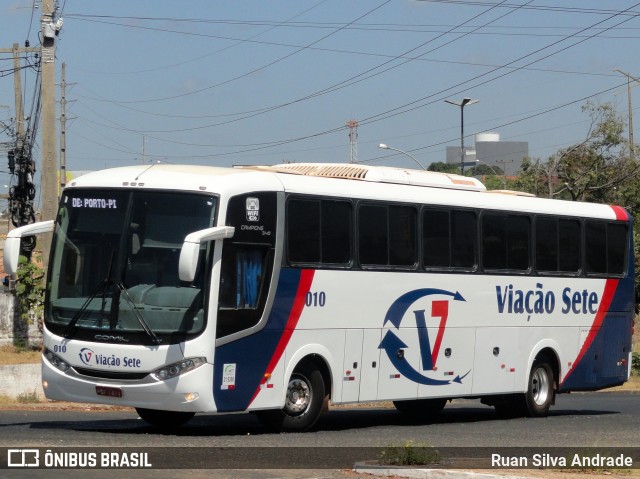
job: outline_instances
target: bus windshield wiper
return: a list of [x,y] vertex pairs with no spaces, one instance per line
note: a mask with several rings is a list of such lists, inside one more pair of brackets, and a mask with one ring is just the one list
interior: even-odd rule
[[160,339],[157,336],[149,326],[142,314],[137,308],[135,303],[129,294],[127,289],[122,282],[116,282],[115,285],[121,293],[125,293],[123,295],[146,334],[151,338],[153,344],[157,345],[161,343]]
[[78,322],[85,314],[92,300],[96,297],[98,293],[102,292],[102,304],[100,314],[100,319],[102,322],[102,317],[106,303],[106,289],[113,284],[111,278],[115,248],[112,248],[105,278],[99,283],[94,291],[87,299],[73,317],[65,329],[63,335],[65,339],[70,339],[75,331]]
[[102,292],[102,303],[100,313],[100,320],[102,321],[106,304],[106,289],[114,285],[117,289],[112,297],[112,304],[109,316],[109,326],[112,331],[118,322],[118,309],[119,298],[123,296],[129,305],[144,331],[151,340],[153,344],[161,344],[160,340],[150,327],[136,306],[128,291],[122,282],[114,282],[111,277],[113,261],[114,251],[112,251],[107,273],[106,277],[100,282],[95,290],[87,299],[73,317],[65,329],[63,335],[66,339],[70,339],[75,331],[78,323],[86,314],[88,308],[91,302]]
[[62,336],[66,339],[70,339],[75,331],[78,321],[84,317],[89,305],[97,296],[101,292],[103,292],[103,296],[102,309],[103,311],[106,300],[104,293],[109,284],[103,279],[97,286],[96,288],[79,309],[65,328]]

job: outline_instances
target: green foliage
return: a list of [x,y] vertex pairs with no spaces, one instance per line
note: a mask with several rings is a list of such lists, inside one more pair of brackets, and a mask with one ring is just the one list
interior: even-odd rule
[[640,353],[638,352],[633,352],[632,355],[632,374],[636,375],[640,375]]
[[399,466],[428,465],[438,463],[440,456],[439,452],[431,447],[424,445],[414,445],[412,441],[407,441],[401,446],[388,446],[382,450],[379,460],[380,464]]
[[466,175],[468,170],[468,176],[484,176],[482,175],[491,176],[501,176],[504,174],[502,169],[496,166],[491,166],[487,164],[479,164],[476,166],[472,167],[465,171]]
[[29,324],[33,323],[34,319],[38,321],[38,328],[42,330],[41,320],[43,312],[44,295],[45,291],[44,278],[45,274],[43,269],[33,262],[29,261],[26,257],[22,256],[19,259],[15,293],[18,300],[22,325],[27,329]]
[[539,197],[610,204],[623,206],[633,217],[635,243],[636,303],[640,303],[640,161],[631,158],[629,144],[625,137],[625,122],[612,105],[608,103],[601,105],[586,103],[581,110],[590,117],[588,130],[582,142],[560,150],[545,161],[538,159],[524,159],[518,177],[511,185],[513,189],[532,193]]
[[444,162],[433,162],[428,166],[427,170],[432,172],[455,173],[460,173],[460,166],[455,164],[451,164]]
[[32,391],[30,392],[22,393],[17,396],[17,402],[23,404],[35,404],[40,402],[40,399],[37,392],[36,391]]

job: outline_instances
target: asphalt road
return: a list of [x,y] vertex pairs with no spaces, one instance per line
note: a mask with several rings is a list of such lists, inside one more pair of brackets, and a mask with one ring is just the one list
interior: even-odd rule
[[[305,465],[334,459],[336,448],[385,448],[404,445],[408,441],[420,446],[483,448],[507,448],[516,446],[543,450],[550,447],[640,447],[640,393],[576,393],[559,396],[548,418],[499,420],[492,408],[481,405],[479,401],[459,400],[450,403],[436,419],[417,422],[391,409],[369,408],[334,408],[323,416],[313,432],[292,434],[275,434],[266,429],[252,415],[199,415],[182,428],[172,431],[160,431],[149,426],[137,417],[135,411],[66,411],[54,410],[32,411],[0,411],[0,448],[68,448],[80,447],[115,448],[148,448],[163,447],[162,460],[174,460],[182,468],[195,447],[228,452],[235,461],[242,457],[244,470],[236,475],[222,471],[204,471],[202,477],[241,477],[245,478],[298,477],[354,477],[353,473],[341,470],[304,471]],[[49,477],[42,471],[0,471],[1,478]],[[163,476],[161,471],[139,471],[130,477],[183,477],[179,474]],[[93,470],[90,477],[125,477],[122,471],[103,471]],[[291,471],[268,472],[262,468],[278,468],[281,453],[284,461],[293,466]],[[68,475],[65,471],[65,477],[87,477]]]

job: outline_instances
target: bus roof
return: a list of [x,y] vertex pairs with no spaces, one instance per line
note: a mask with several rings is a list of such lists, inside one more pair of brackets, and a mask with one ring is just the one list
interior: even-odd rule
[[79,187],[104,187],[202,191],[228,196],[254,191],[282,191],[320,196],[349,197],[365,199],[420,203],[451,206],[610,219],[627,219],[620,209],[608,205],[538,198],[528,194],[509,191],[487,191],[482,183],[476,179],[462,176],[409,169],[334,163],[295,163],[272,166],[246,166],[231,168],[191,165],[179,165],[159,164],[122,167],[93,172],[74,179],[68,186],[72,188]]

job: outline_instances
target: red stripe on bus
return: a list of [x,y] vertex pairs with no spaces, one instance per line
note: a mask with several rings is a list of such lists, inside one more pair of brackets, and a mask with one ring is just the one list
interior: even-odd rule
[[593,342],[609,309],[611,303],[615,294],[619,281],[616,279],[606,280],[604,291],[596,316],[585,341],[582,346],[580,351],[577,357],[573,363],[569,371],[562,382],[565,382],[579,364]]
[[313,281],[315,270],[308,270],[306,269],[301,271],[300,279],[290,314],[281,337],[276,347],[273,355],[267,367],[259,385],[249,403],[249,406],[254,401],[261,389],[261,387],[271,375],[277,364],[281,358],[288,343],[295,329],[305,305],[306,296],[310,289]]
[[624,221],[628,221],[628,215],[625,209],[619,206],[611,206],[616,216],[616,220]]

